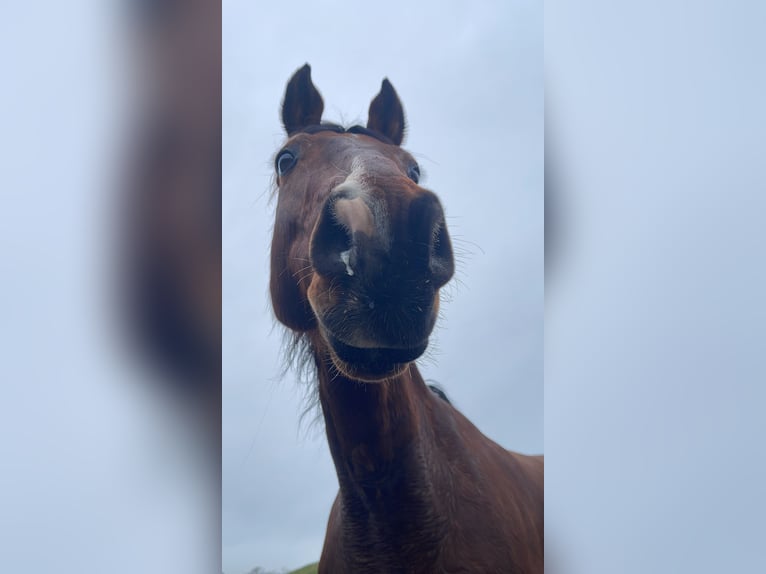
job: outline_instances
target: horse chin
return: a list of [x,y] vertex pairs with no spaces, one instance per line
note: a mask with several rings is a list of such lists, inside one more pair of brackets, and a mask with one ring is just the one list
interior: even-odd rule
[[341,374],[350,379],[366,383],[382,383],[400,376],[407,368],[409,363],[402,364],[400,363],[389,365],[377,364],[373,365],[365,364],[351,364],[341,361],[333,351],[332,356],[333,364]]
[[382,382],[399,376],[408,368],[409,364],[423,354],[427,346],[428,341],[414,348],[402,349],[374,348],[362,348],[349,345],[341,341],[331,334],[325,331],[324,335],[329,345],[333,362],[336,368],[346,377],[365,382]]

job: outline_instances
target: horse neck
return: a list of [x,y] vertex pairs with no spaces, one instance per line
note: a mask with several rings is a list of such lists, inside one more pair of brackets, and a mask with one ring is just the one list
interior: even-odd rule
[[434,437],[432,421],[435,398],[413,363],[398,377],[379,383],[363,383],[340,375],[330,365],[329,358],[315,351],[319,372],[319,391],[329,444],[338,476],[342,499],[348,512],[354,515],[354,508],[382,521],[399,522],[404,512],[410,525],[422,527],[422,521],[437,523],[439,502],[432,492],[439,482],[440,456]]
[[402,464],[416,464],[426,453],[430,436],[427,427],[428,414],[424,404],[430,392],[413,364],[400,375],[387,381],[378,383],[362,383],[339,374],[332,367],[320,369],[319,376],[320,399],[331,449],[341,479],[374,481],[376,477],[384,480],[388,473],[396,472]]

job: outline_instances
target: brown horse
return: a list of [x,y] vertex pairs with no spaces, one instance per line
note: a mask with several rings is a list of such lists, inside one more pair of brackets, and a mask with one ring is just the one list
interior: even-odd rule
[[444,398],[428,389],[414,362],[425,350],[438,313],[439,291],[454,274],[453,252],[440,201],[434,193],[418,186],[419,168],[413,157],[401,148],[405,127],[402,104],[388,79],[370,105],[367,125],[348,128],[321,123],[324,102],[311,80],[309,65],[302,67],[288,83],[281,114],[288,139],[275,158],[278,200],[271,255],[271,295],[276,316],[310,352],[316,367],[319,396],[340,490],[332,508],[319,567],[321,573],[411,572],[416,573],[535,573],[543,571],[543,459],[509,452],[486,437]]

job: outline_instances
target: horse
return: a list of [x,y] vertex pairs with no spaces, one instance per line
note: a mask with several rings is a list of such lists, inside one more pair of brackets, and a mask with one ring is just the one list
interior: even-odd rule
[[340,489],[331,509],[319,565],[319,573],[543,573],[543,457],[510,452],[482,434],[464,415],[426,384],[415,362],[425,351],[439,311],[440,290],[452,278],[455,267],[452,246],[442,205],[436,193],[419,186],[420,168],[413,156],[401,147],[405,131],[404,111],[398,95],[387,78],[370,104],[367,124],[348,127],[322,122],[324,102],[312,79],[308,63],[296,71],[287,84],[280,114],[287,138],[274,159],[277,202],[271,249],[270,292],[274,314],[307,352],[315,372],[324,425]]

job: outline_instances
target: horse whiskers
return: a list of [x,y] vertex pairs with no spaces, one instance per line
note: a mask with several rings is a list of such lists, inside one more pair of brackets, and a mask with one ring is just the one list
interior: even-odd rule
[[312,266],[310,265],[303,268],[297,270],[291,275],[297,280],[295,281],[299,284],[312,275],[314,271]]

